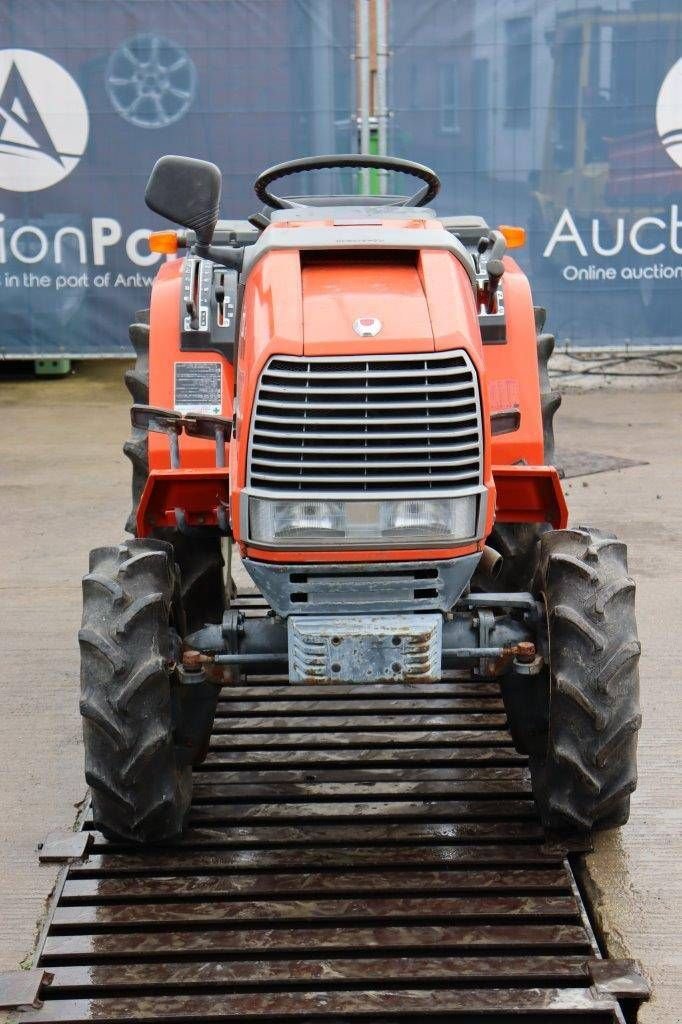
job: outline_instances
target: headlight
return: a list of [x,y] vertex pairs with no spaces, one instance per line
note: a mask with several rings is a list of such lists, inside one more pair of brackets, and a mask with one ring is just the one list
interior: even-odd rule
[[306,539],[342,538],[346,535],[343,502],[316,501],[274,501],[258,499],[251,499],[251,525],[254,538],[271,541],[280,541]]
[[249,503],[250,537],[253,542],[286,547],[316,547],[353,546],[380,547],[440,545],[467,540],[475,536],[477,500],[476,494],[453,498],[369,500],[271,499],[251,497]]

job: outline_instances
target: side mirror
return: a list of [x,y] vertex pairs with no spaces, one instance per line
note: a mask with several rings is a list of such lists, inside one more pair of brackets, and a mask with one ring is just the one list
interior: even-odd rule
[[194,231],[200,246],[207,246],[211,241],[218,218],[222,183],[221,171],[211,162],[180,156],[169,155],[160,158],[153,168],[145,190],[145,202],[150,209],[170,220]]

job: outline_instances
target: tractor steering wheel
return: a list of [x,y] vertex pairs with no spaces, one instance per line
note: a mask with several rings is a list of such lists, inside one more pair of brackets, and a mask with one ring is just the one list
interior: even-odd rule
[[254,191],[259,200],[273,209],[286,209],[305,204],[276,195],[269,190],[269,186],[275,181],[292,174],[301,172],[331,168],[366,168],[397,171],[412,175],[426,184],[412,195],[389,205],[404,206],[424,206],[438,194],[440,187],[440,180],[434,171],[424,165],[408,160],[399,158],[359,154],[336,154],[323,156],[300,158],[278,164],[262,172],[257,178],[254,184]]

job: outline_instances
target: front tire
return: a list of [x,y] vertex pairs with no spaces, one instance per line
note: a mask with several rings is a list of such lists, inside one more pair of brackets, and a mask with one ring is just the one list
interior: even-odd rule
[[114,547],[97,548],[90,553],[90,570],[83,580],[83,618],[79,638],[81,653],[81,693],[86,779],[91,788],[94,822],[106,833],[129,841],[145,843],[165,841],[182,833],[191,802],[191,768],[182,764],[175,747],[170,666],[176,658],[173,616],[177,609],[177,576],[171,546],[163,541],[134,539]]
[[637,783],[636,747],[640,724],[638,663],[640,652],[635,619],[633,580],[628,576],[626,547],[613,536],[585,528],[552,531],[541,538],[535,593],[544,600],[548,623],[550,674],[548,735],[545,754],[530,756],[533,793],[545,826],[561,831],[590,831],[622,825],[628,820],[630,796]]

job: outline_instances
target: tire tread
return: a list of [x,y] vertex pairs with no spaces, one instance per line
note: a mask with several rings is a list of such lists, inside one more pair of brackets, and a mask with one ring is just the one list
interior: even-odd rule
[[170,614],[175,585],[172,546],[161,541],[132,539],[116,547],[98,549],[91,555],[91,571],[83,580],[83,622],[79,637],[81,649],[81,695],[86,777],[91,787],[94,820],[107,834],[135,842],[168,841],[181,832],[188,814],[191,791],[191,768],[178,766],[174,740],[171,682],[167,665],[171,655]]
[[639,648],[634,611],[634,583],[627,573],[627,549],[611,535],[582,527],[551,532],[543,536],[534,591],[545,599],[548,620],[551,680],[547,749],[543,756],[532,755],[530,765],[534,795],[545,826],[558,830],[597,829],[623,824],[628,818],[630,795],[636,784],[636,741],[640,725],[638,665]]

